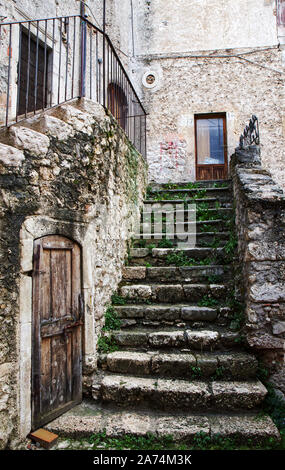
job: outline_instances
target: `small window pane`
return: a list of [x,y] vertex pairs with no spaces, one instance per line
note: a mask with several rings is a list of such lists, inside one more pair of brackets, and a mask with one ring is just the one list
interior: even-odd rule
[[224,164],[224,141],[223,122],[223,118],[215,118],[211,119],[197,119],[196,123],[197,125],[197,148],[198,164]]

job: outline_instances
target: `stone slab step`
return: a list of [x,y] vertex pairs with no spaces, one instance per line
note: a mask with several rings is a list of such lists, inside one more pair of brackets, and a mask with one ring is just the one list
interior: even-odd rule
[[133,284],[129,285],[126,285],[119,288],[119,293],[127,302],[138,301],[146,301],[167,303],[176,302],[195,302],[200,300],[205,296],[209,296],[217,300],[225,298],[228,290],[227,286],[223,284]]
[[102,378],[98,376],[94,384],[94,398],[105,403],[112,403],[125,407],[145,406],[157,409],[170,410],[227,410],[254,409],[262,402],[267,393],[266,389],[260,381],[252,379],[245,381],[208,381],[169,379],[139,377],[124,375],[105,374]]
[[219,265],[215,266],[209,265],[211,266],[196,266],[174,267],[169,266],[159,267],[129,266],[123,268],[122,276],[124,281],[141,282],[141,281],[167,282],[184,282],[188,283],[197,282],[209,282],[212,278],[221,281],[230,277],[231,272],[228,266]]
[[189,183],[190,185],[190,189],[198,189],[198,190],[205,187],[231,187],[232,180],[230,179],[217,179],[213,180],[204,180],[192,182],[188,182],[166,183],[159,183],[153,182],[149,185],[152,190],[164,190],[168,191],[170,189],[175,189],[180,188],[189,189]]
[[155,195],[157,199],[161,194],[165,199],[165,196],[172,195],[180,195],[180,194],[184,195],[195,196],[199,198],[200,194],[203,198],[214,197],[218,199],[225,197],[232,197],[232,191],[230,185],[228,185],[224,187],[215,187],[207,186],[195,188],[180,188],[172,189],[162,188],[158,189],[152,188],[149,192],[149,199]]
[[[224,194],[223,197],[211,197],[195,198],[191,197],[190,192],[187,198],[177,192],[178,197],[174,198],[169,197],[168,199],[160,198],[162,199],[148,199],[144,200],[144,207],[146,211],[149,205],[153,205],[155,209],[158,204],[167,208],[168,204],[174,205],[179,204],[196,204],[197,206],[200,204],[207,204],[208,208],[216,209],[223,208],[227,207],[232,208],[232,194]],[[183,208],[183,207],[176,207],[176,209]],[[220,203],[217,208],[217,202]],[[168,212],[171,207],[166,211]]]
[[239,443],[245,443],[250,439],[252,443],[261,444],[269,438],[280,439],[279,432],[270,418],[266,416],[261,419],[251,412],[219,414],[192,414],[186,411],[179,413],[162,412],[151,410],[144,411],[112,409],[97,404],[93,402],[84,400],[84,401],[60,417],[48,424],[45,428],[64,437],[84,438],[105,431],[108,438],[119,438],[126,435],[144,437],[151,434],[159,438],[173,436],[174,442],[192,444],[196,435],[202,432],[209,437],[235,438]]
[[140,325],[144,327],[154,327],[158,328],[162,326],[166,326],[175,325],[178,329],[180,324],[183,329],[186,326],[199,323],[206,324],[209,322],[214,322],[217,324],[226,324],[230,321],[231,313],[231,309],[228,307],[223,307],[217,308],[194,306],[187,304],[176,304],[140,305],[128,304],[130,305],[118,306],[113,306],[118,316],[121,320],[121,328],[131,328],[136,325]]
[[151,349],[171,349],[175,350],[179,348],[181,352],[183,348],[185,352],[198,351],[208,351],[221,350],[236,348],[239,337],[239,332],[221,328],[188,329],[184,324],[184,328],[171,327],[157,330],[153,328],[142,328],[114,331],[105,334],[107,336],[111,335],[116,345],[121,349],[135,349],[145,351]]
[[[216,220],[202,221],[185,221],[184,231],[188,233],[195,233],[199,236],[203,237],[204,236],[206,237],[211,235],[217,235],[217,237],[219,233],[229,236],[229,233],[227,229],[227,222],[221,219]],[[153,225],[148,222],[141,222],[141,231],[148,232],[154,232]],[[144,230],[145,225],[142,224],[146,224],[146,230]],[[150,242],[147,238],[146,243]],[[166,233],[163,233],[164,238]],[[167,223],[164,225],[167,226]],[[152,227],[151,229],[148,227]]]
[[253,355],[244,352],[226,353],[183,353],[179,352],[175,353],[166,353],[151,350],[147,352],[123,351],[117,351],[107,354],[100,354],[98,363],[101,369],[116,373],[133,375],[138,376],[153,376],[189,379],[207,377],[238,379],[243,379],[254,378],[257,370],[258,363],[256,359]]
[[[185,204],[191,204],[191,201],[179,200],[174,200],[172,201],[156,201],[155,205],[155,209],[150,207],[144,207],[143,215],[146,219],[152,214],[158,215],[162,213],[168,214],[168,217],[173,216],[178,216],[184,220],[192,221],[196,213],[196,220],[201,221],[208,220],[200,213],[204,212],[209,216],[210,220],[215,220],[220,218],[224,219],[232,215],[234,208],[230,207],[212,208],[204,209],[198,206],[196,208],[188,207],[185,208]],[[147,206],[153,204],[152,200],[148,202]],[[184,210],[183,207],[183,203],[184,204]],[[161,204],[161,207],[158,205]]]
[[[218,237],[225,240],[229,238],[229,231],[220,232],[210,231],[204,232],[200,232],[193,230],[193,227],[188,227],[188,222],[182,224],[178,223],[176,224],[170,223],[172,224],[165,224],[164,227],[155,227],[153,223],[142,223],[140,227],[140,233],[136,233],[136,238],[142,237],[142,239],[144,234],[146,241],[150,235],[154,236],[154,234],[160,235],[159,239],[169,235],[173,236],[173,234],[180,234],[180,236],[185,235],[196,235],[198,239],[200,238],[202,239],[207,238],[211,239],[214,237]],[[157,230],[160,229],[160,231]]]
[[[167,239],[172,242],[174,248],[178,246],[182,243],[180,247],[181,249],[185,243],[185,248],[206,247],[223,247],[227,242],[229,238],[229,233],[225,232],[205,232],[201,233],[195,232],[191,232],[187,231],[187,227],[185,225],[185,231],[184,229],[176,231],[176,228],[171,227],[171,231],[156,232],[152,229],[145,230],[141,226],[141,232],[135,234],[134,238],[137,240],[146,240],[146,247],[147,245],[147,241],[149,245],[152,244],[159,247],[161,240]],[[134,242],[134,248],[137,244]]]

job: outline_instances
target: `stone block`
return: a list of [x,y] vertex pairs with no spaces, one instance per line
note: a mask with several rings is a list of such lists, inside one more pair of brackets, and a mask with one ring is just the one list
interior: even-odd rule
[[12,126],[9,131],[9,143],[19,149],[24,150],[35,156],[40,157],[44,157],[47,153],[50,143],[49,138],[43,134],[27,128],[22,126]]
[[183,320],[192,321],[214,321],[217,317],[217,310],[212,308],[206,307],[192,306],[188,306],[190,307],[182,307],[181,310],[181,317]]
[[182,331],[157,331],[159,332],[154,332],[149,334],[149,345],[156,348],[156,347],[160,348],[167,347],[179,347],[185,345],[185,339],[184,332]]
[[151,306],[146,306],[145,309],[145,318],[148,320],[158,321],[159,322],[163,320],[170,321],[174,321],[179,319],[180,317],[181,306],[170,305],[168,306],[160,305],[153,305]]
[[194,355],[190,354],[174,353],[170,354],[166,353],[161,353],[163,354],[153,355],[151,363],[151,373],[163,377],[179,377],[183,378],[191,376],[191,367],[196,365],[196,359]]
[[273,323],[272,330],[273,328],[273,334],[276,335],[282,334],[285,333],[285,322],[275,322],[277,323]]
[[179,302],[183,300],[184,300],[185,296],[184,295],[184,291],[182,286],[177,284],[171,285],[163,285],[159,284],[161,285],[153,285],[152,288],[153,297],[156,301],[168,303],[175,302]]
[[209,416],[209,420],[211,431],[211,437],[218,437],[228,439],[237,439],[241,442],[247,443],[250,440],[255,443],[260,443],[264,440],[274,437],[278,440],[280,439],[279,432],[269,416],[264,416],[258,420],[256,416],[247,416],[243,414],[238,416]]
[[152,296],[152,290],[150,286],[144,285],[132,285],[130,286],[124,286],[120,288],[120,293],[122,297],[129,299],[150,299]]
[[20,166],[23,161],[25,158],[24,153],[23,151],[11,146],[0,143],[0,161],[3,165],[8,166],[15,167]]
[[132,319],[133,318],[143,318],[144,316],[144,307],[142,306],[129,305],[127,306],[114,306],[114,308],[120,318]]
[[130,254],[131,258],[143,258],[149,255],[149,252],[148,248],[133,248],[130,250]]
[[207,417],[203,416],[186,416],[186,417],[177,415],[174,420],[173,416],[167,416],[158,418],[157,423],[156,431],[159,437],[162,437],[166,435],[170,435],[175,436],[175,441],[192,442],[192,441],[196,434],[203,432],[204,434],[209,435],[210,431],[209,421]]
[[150,363],[151,357],[149,354],[137,352],[127,351],[117,351],[112,353],[108,354],[107,359],[107,366],[108,370],[114,372],[138,375],[143,374],[149,375],[150,371]]
[[143,332],[135,331],[137,332],[131,332],[128,331],[124,332],[118,332],[114,334],[115,339],[117,344],[120,346],[140,347],[144,347],[147,346],[148,342],[148,337],[147,333]]
[[241,382],[229,382],[221,381],[212,383],[213,397],[213,405],[218,409],[237,409],[242,408],[251,409],[256,407],[262,402],[266,395],[267,391],[263,384],[259,381],[251,380],[253,381]]
[[220,337],[219,333],[214,331],[205,331],[207,330],[199,331],[195,331],[187,330],[186,332],[186,336],[188,344],[191,348],[199,350],[206,349],[211,349],[216,347],[219,341]]
[[136,280],[145,279],[146,275],[146,267],[136,266],[134,267],[124,267],[122,271],[122,275],[123,279],[128,280]]

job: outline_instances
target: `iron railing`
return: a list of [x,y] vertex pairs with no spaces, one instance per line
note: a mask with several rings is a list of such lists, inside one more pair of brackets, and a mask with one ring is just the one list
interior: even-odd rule
[[51,18],[0,23],[0,127],[6,127],[37,113],[70,101],[76,98],[85,97],[97,102],[109,110],[118,121],[130,140],[142,154],[146,156],[146,113],[139,98],[117,53],[108,36],[85,17],[80,15],[74,15]]
[[259,145],[260,141],[259,136],[259,127],[258,118],[254,115],[252,115],[252,117],[249,122],[249,123],[245,128],[243,132],[240,137],[239,148],[242,149],[251,145],[256,144],[254,145]]

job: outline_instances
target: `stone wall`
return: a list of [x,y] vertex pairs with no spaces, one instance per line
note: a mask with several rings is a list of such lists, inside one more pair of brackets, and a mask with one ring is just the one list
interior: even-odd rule
[[238,250],[243,282],[243,295],[245,302],[246,326],[246,337],[249,345],[270,369],[270,381],[279,392],[285,397],[285,253],[285,196],[281,188],[272,178],[270,173],[260,165],[259,149],[255,147],[250,147],[243,151],[237,149],[231,160],[231,170],[236,208],[236,224],[238,236]]
[[[281,38],[277,34],[276,0],[239,0],[235,1],[205,0],[180,0],[176,2],[133,0],[136,13],[134,19],[134,47],[137,64],[135,71],[135,82],[142,91],[142,101],[148,113],[148,158],[151,180],[158,182],[195,181],[195,158],[194,115],[201,113],[225,112],[227,116],[228,156],[233,153],[244,123],[253,114],[258,115],[261,128],[264,166],[271,171],[275,179],[285,188],[285,174],[283,169],[285,128],[284,123],[284,78],[285,50],[279,44]],[[147,74],[155,76],[155,82],[149,85],[144,81]]]
[[59,234],[75,240],[82,248],[82,272],[85,303],[84,350],[84,373],[90,374],[96,367],[96,340],[104,321],[105,308],[121,277],[121,272],[128,249],[128,241],[135,230],[146,185],[146,165],[141,155],[136,151],[114,119],[95,103],[83,100],[72,105],[59,107],[48,114],[38,116],[10,129],[6,134],[1,134],[0,141],[6,144],[0,144],[0,175],[1,187],[0,200],[1,222],[0,255],[0,276],[1,280],[0,295],[0,447],[13,446],[18,438],[24,436],[30,431],[31,373],[32,288],[33,250],[34,239],[51,234]]
[[195,149],[194,114],[225,112],[227,121],[227,143],[228,157],[232,154],[246,121],[253,114],[258,115],[262,140],[263,165],[271,171],[275,179],[285,188],[284,157],[284,88],[282,58],[282,52],[276,48],[251,52],[247,50],[213,52],[211,57],[203,52],[192,53],[187,56],[142,59],[137,72],[142,77],[146,70],[153,71],[157,75],[156,85],[151,88],[144,87],[143,102],[148,113],[148,160],[151,180],[158,182],[194,181],[196,177],[195,172]]
[[135,31],[136,53],[149,55],[173,52],[184,52],[196,50],[212,50],[241,47],[260,47],[277,44],[276,28],[277,24],[276,17],[276,0],[237,0],[233,2],[229,0],[178,0],[174,2],[170,0],[133,0],[136,12],[135,19]]

